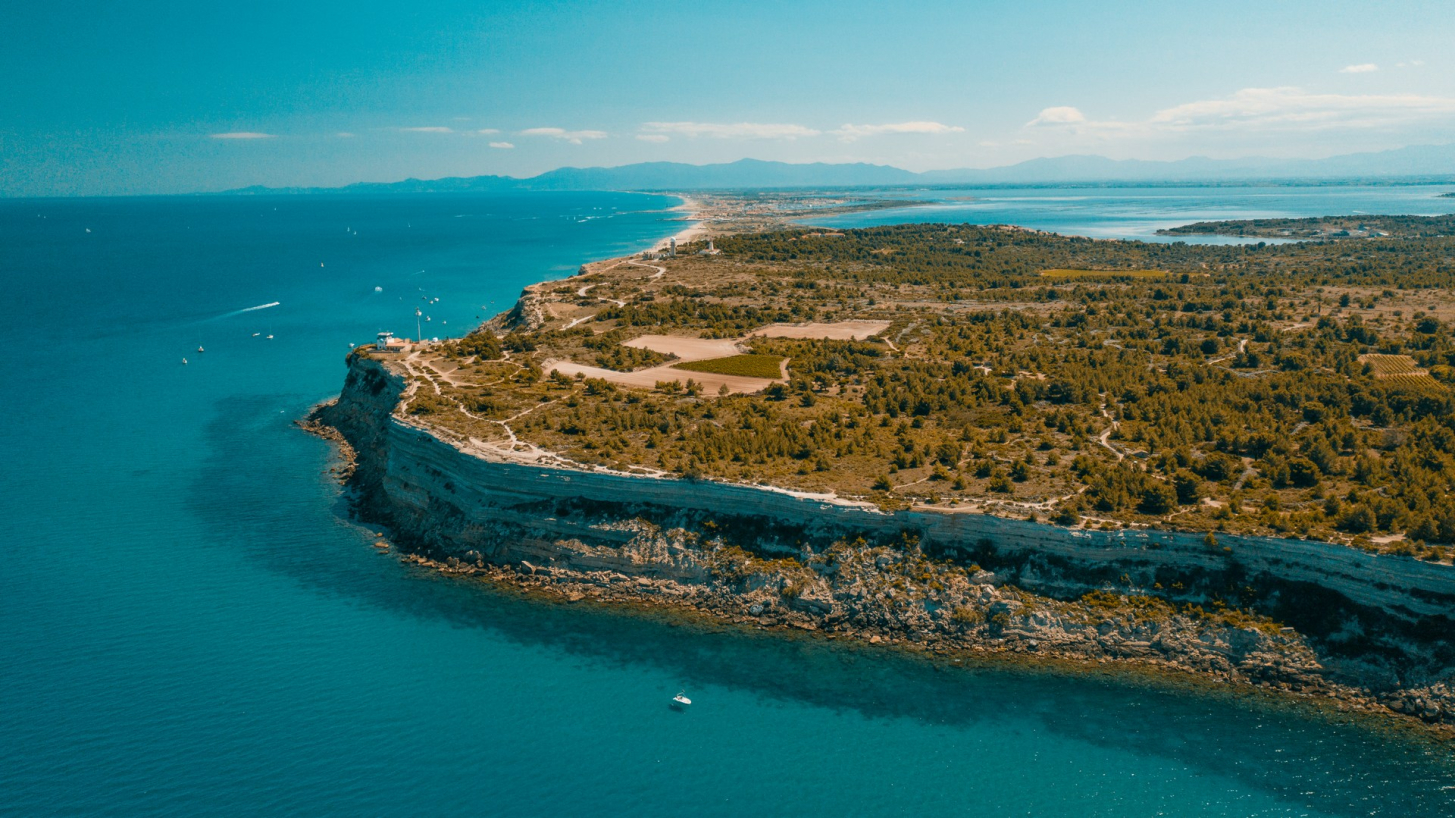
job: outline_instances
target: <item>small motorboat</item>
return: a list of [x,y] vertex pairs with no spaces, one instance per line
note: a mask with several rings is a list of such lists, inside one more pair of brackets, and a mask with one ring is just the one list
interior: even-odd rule
[[187,358],[183,357],[182,360],[182,364],[187,366],[188,362]]
[[204,353],[205,351],[203,347],[204,346],[199,345],[197,349],[198,354],[199,353]]
[[684,711],[692,704],[691,699],[685,696],[685,691],[681,691],[677,695],[673,697],[669,705],[674,710]]

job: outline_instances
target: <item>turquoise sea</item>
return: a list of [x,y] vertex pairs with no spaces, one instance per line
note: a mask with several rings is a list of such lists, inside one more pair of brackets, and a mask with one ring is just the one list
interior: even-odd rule
[[[1449,745],[1275,701],[1162,686],[1120,676],[945,666],[886,651],[539,602],[418,571],[372,549],[370,532],[347,519],[326,446],[291,423],[340,386],[347,347],[385,328],[409,335],[416,305],[430,317],[427,335],[457,334],[511,303],[524,284],[567,275],[584,261],[644,248],[681,227],[666,196],[564,193],[505,196],[176,198],[0,201],[0,309],[7,349],[8,422],[0,425],[4,480],[0,498],[0,815],[578,815],[1455,816],[1455,755]],[[1125,191],[1076,191],[1078,209],[1113,231]],[[1220,216],[1239,210],[1248,190],[1198,192]],[[1345,213],[1357,200],[1319,188],[1301,205]],[[1014,221],[1012,206],[954,220]],[[680,688],[696,701],[685,715],[665,707]]]

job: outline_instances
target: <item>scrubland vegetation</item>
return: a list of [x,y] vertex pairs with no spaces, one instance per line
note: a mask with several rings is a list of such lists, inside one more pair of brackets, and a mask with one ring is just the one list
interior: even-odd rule
[[[1196,246],[1079,239],[1011,228],[914,225],[846,231],[831,238],[796,230],[721,238],[721,256],[674,258],[660,279],[629,278],[610,269],[595,275],[592,293],[603,297],[590,319],[562,332],[564,322],[496,323],[410,364],[423,385],[406,410],[478,440],[520,439],[575,462],[838,493],[892,507],[919,504],[1098,527],[1149,526],[1319,538],[1448,561],[1455,541],[1455,323],[1455,240],[1419,224],[1392,238],[1271,245]],[[863,341],[747,338],[741,356],[681,364],[683,381],[642,390],[548,372],[550,360],[566,360],[623,371],[669,360],[620,343],[647,332],[736,339],[765,324],[870,318],[892,321],[879,337]],[[790,378],[752,395],[703,394],[691,371],[775,378],[785,357]],[[535,297],[577,299],[573,288],[555,287]]]

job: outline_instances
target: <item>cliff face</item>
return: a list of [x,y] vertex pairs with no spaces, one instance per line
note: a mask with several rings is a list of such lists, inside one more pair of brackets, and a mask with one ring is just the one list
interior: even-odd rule
[[[891,513],[748,486],[559,469],[484,459],[393,413],[404,381],[377,360],[355,355],[340,399],[318,414],[354,447],[358,467],[352,481],[361,512],[395,526],[401,541],[454,565],[519,565],[541,579],[586,589],[630,587],[638,595],[666,596],[721,613],[858,632],[862,636],[1100,657],[1138,658],[1306,691],[1337,687],[1353,698],[1371,691],[1389,706],[1433,720],[1455,721],[1455,698],[1448,685],[1455,662],[1455,569],[1318,542],[1158,531],[1081,531],[984,515],[915,510]],[[1098,590],[1136,605],[1090,605],[1082,595]],[[1221,608],[1223,603],[1277,619],[1282,629]]]

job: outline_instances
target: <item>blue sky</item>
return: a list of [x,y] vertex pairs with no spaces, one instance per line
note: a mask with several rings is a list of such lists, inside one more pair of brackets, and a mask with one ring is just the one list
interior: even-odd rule
[[667,160],[703,163],[750,157],[791,161],[870,161],[915,169],[996,166],[1039,156],[1092,153],[1119,158],[1172,159],[1193,155],[1308,157],[1455,141],[1455,3],[1449,2],[1050,2],[627,2],[259,2],[237,4],[59,1],[3,4],[0,21],[0,195],[122,194],[214,190],[251,184],[310,185],[478,174],[529,175],[557,167]]

